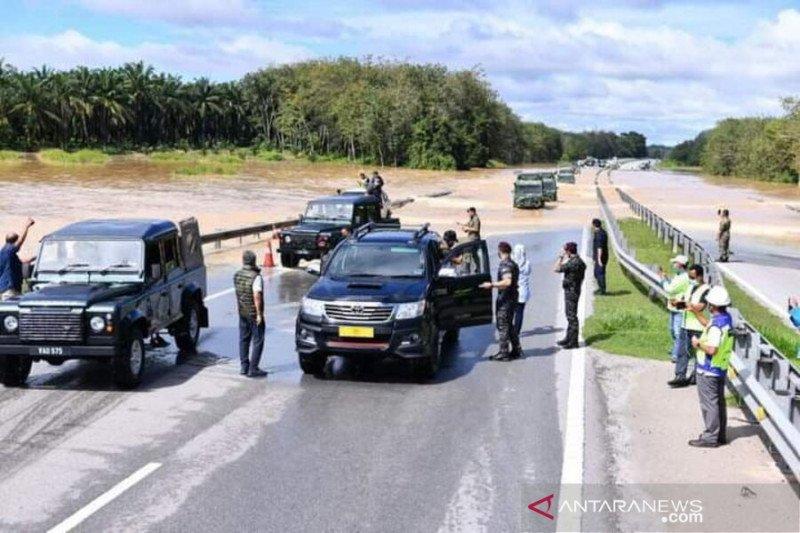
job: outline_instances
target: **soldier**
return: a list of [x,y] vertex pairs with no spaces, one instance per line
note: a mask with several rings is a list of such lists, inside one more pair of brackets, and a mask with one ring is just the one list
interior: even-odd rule
[[382,210],[383,204],[383,192],[384,180],[379,174],[377,170],[374,170],[371,177],[367,183],[367,193],[377,198]]
[[576,242],[567,242],[559,255],[554,267],[555,272],[564,274],[562,285],[564,291],[565,311],[568,325],[566,335],[557,343],[565,349],[573,349],[579,347],[579,323],[577,314],[579,301],[586,268],[584,261],[578,255]]
[[719,262],[728,262],[730,254],[729,249],[731,230],[731,222],[728,209],[721,209],[718,211],[719,217],[719,227],[717,235],[718,248],[719,252]]
[[264,344],[265,323],[264,318],[263,280],[260,274],[260,270],[256,265],[256,256],[252,251],[248,250],[243,253],[243,267],[234,274],[234,284],[239,314],[239,329],[241,374],[251,377],[259,377],[268,375],[259,366]]
[[475,207],[469,207],[467,211],[469,218],[466,224],[458,224],[466,234],[467,241],[481,240],[480,239],[481,222]]
[[508,242],[499,242],[498,247],[498,255],[501,261],[498,268],[497,281],[481,283],[481,288],[487,289],[498,288],[496,303],[496,324],[499,334],[499,352],[490,358],[494,360],[507,361],[518,358],[522,355],[522,352],[519,339],[513,326],[513,316],[518,297],[519,268],[511,258],[512,248]]

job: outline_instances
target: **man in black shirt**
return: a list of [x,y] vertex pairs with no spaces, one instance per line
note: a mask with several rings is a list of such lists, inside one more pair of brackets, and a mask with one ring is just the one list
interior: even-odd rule
[[567,242],[554,265],[554,272],[564,274],[562,285],[564,291],[565,307],[565,312],[568,324],[566,335],[564,339],[557,341],[559,345],[566,349],[573,349],[579,347],[579,325],[577,313],[582,284],[584,279],[586,267],[585,262],[577,255],[577,244],[573,242]]
[[598,288],[595,294],[606,294],[606,268],[609,256],[608,249],[608,237],[607,232],[603,229],[601,221],[597,219],[592,220],[593,238],[593,250],[592,257],[594,264],[594,276],[597,282]]
[[512,246],[506,242],[499,242],[498,247],[498,253],[500,260],[498,268],[497,281],[484,283],[480,286],[485,289],[498,288],[498,294],[496,300],[496,324],[499,334],[499,352],[491,359],[502,361],[508,361],[520,357],[522,353],[520,342],[515,330],[512,326],[512,321],[515,305],[518,299],[518,289],[519,269],[517,265],[511,258]]

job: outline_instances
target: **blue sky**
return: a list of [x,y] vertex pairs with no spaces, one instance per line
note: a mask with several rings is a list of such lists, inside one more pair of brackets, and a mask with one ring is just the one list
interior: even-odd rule
[[729,116],[780,114],[780,97],[800,94],[800,1],[660,0],[595,1],[569,0],[516,1],[512,0],[349,0],[310,1],[204,0],[1,0],[4,17],[0,34],[0,58],[22,69],[46,64],[57,67],[116,65],[141,58],[159,68],[191,78],[203,75],[216,80],[233,79],[260,67],[318,57],[371,55],[395,59],[442,63],[454,68],[480,67],[503,99],[522,117],[571,130],[602,129],[642,131],[653,142],[673,144]]

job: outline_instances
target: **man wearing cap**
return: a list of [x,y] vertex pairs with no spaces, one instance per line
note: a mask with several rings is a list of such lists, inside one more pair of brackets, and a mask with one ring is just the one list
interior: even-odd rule
[[477,214],[477,211],[475,207],[468,207],[467,212],[469,218],[466,224],[459,224],[461,228],[466,234],[466,240],[471,241],[480,240],[481,222]]
[[241,374],[251,377],[258,377],[267,375],[268,373],[258,368],[263,350],[265,328],[264,313],[263,280],[260,274],[260,270],[256,265],[256,255],[248,250],[243,253],[243,267],[234,274],[234,284],[239,314],[239,329]]
[[496,281],[481,283],[481,288],[487,289],[498,288],[498,294],[496,300],[496,324],[499,335],[499,352],[491,358],[500,361],[509,361],[520,357],[522,353],[520,342],[515,330],[512,326],[514,310],[518,299],[518,291],[519,269],[517,265],[511,258],[512,248],[508,242],[499,242],[498,247],[498,255],[500,259]]
[[675,364],[675,378],[668,382],[669,386],[675,388],[688,386],[696,381],[696,368],[687,376],[690,360],[694,357],[693,340],[701,336],[704,328],[696,316],[696,312],[704,312],[707,306],[706,297],[711,287],[705,281],[705,269],[700,265],[695,264],[689,268],[688,273],[691,282],[684,297],[684,304],[682,334],[683,338],[680,351]]
[[698,438],[688,441],[689,446],[714,448],[726,443],[726,427],[725,378],[734,346],[734,340],[731,331],[733,325],[731,316],[727,310],[731,303],[729,295],[724,287],[716,286],[710,289],[706,298],[711,314],[710,318],[704,315],[702,311],[692,311],[705,329],[700,337],[691,340],[697,356],[697,386],[701,412],[705,428]]
[[577,314],[579,301],[586,268],[585,262],[578,255],[576,242],[568,242],[564,246],[558,257],[553,270],[564,275],[562,285],[564,291],[565,311],[568,325],[566,335],[557,343],[565,349],[573,349],[579,347],[579,323]]
[[667,294],[667,308],[670,314],[670,334],[673,340],[673,346],[671,352],[671,358],[673,362],[677,361],[680,350],[688,349],[684,344],[682,335],[685,304],[684,297],[691,284],[687,271],[688,259],[685,255],[678,255],[670,260],[675,274],[670,280],[660,267],[658,272],[661,278],[661,284]]

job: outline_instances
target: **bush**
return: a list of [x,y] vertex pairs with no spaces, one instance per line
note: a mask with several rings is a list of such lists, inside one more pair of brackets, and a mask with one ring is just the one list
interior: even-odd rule
[[39,151],[39,157],[42,162],[53,164],[104,164],[110,159],[109,155],[99,150],[93,149],[83,149],[72,152],[65,151],[60,149],[47,149]]

